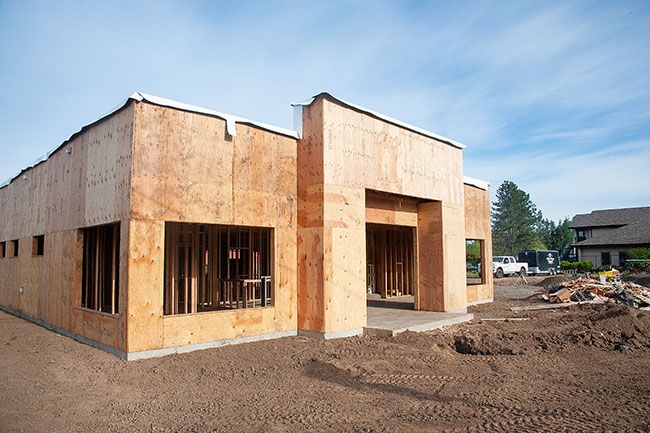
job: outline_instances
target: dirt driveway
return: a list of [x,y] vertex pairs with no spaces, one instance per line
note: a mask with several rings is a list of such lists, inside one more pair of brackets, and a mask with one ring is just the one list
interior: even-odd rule
[[[650,431],[650,313],[619,306],[587,306],[523,313],[512,313],[510,306],[532,304],[525,298],[537,288],[498,286],[496,302],[471,308],[477,318],[473,323],[431,333],[406,333],[394,338],[352,338],[325,342],[299,337],[221,348],[128,363],[9,315],[0,312],[0,432],[292,432],[311,431],[352,432],[497,431]],[[507,316],[525,320],[500,321]]]

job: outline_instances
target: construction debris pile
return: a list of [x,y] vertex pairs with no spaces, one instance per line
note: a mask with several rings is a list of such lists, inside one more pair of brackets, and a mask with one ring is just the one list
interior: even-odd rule
[[542,296],[544,300],[554,303],[581,302],[599,303],[608,302],[613,302],[630,306],[636,308],[641,308],[646,309],[650,307],[650,289],[633,283],[619,281],[609,282],[601,282],[588,278],[580,277],[574,280],[563,282],[555,286],[548,288]]

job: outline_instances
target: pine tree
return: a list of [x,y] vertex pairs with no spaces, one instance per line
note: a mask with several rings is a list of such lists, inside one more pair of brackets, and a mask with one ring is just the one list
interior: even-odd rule
[[495,255],[515,255],[519,252],[527,249],[538,248],[541,244],[537,231],[541,223],[541,214],[531,200],[529,194],[520,189],[516,184],[510,181],[506,181],[497,189],[496,200],[492,207],[492,223],[493,249]]
[[573,241],[573,231],[571,228],[571,220],[566,218],[563,220],[558,222],[552,235],[552,240],[549,248],[552,249],[559,250],[562,255],[566,255]]

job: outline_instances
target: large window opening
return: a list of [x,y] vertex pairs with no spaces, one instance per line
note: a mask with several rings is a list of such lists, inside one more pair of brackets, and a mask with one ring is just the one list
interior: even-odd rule
[[483,284],[483,274],[482,253],[483,241],[474,239],[466,239],[466,270],[467,284],[470,285]]
[[111,314],[118,314],[119,276],[119,257],[120,223],[99,226],[83,229],[83,261],[81,305],[86,308]]
[[367,267],[367,282],[369,294],[379,294],[383,298],[388,298],[406,295],[414,295],[416,285],[414,247],[414,228],[409,227],[373,224],[367,224],[366,235],[367,253],[366,257]]
[[165,224],[165,261],[164,314],[169,315],[244,308],[266,307],[272,305],[272,294],[273,244],[271,228],[260,228],[188,223],[169,223]]

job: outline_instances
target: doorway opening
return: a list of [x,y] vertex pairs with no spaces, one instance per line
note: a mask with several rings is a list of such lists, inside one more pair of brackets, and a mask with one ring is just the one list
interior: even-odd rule
[[376,224],[366,224],[366,233],[367,292],[370,299],[375,298],[387,299],[409,296],[411,304],[417,286],[415,250],[416,240],[416,228],[403,226]]

